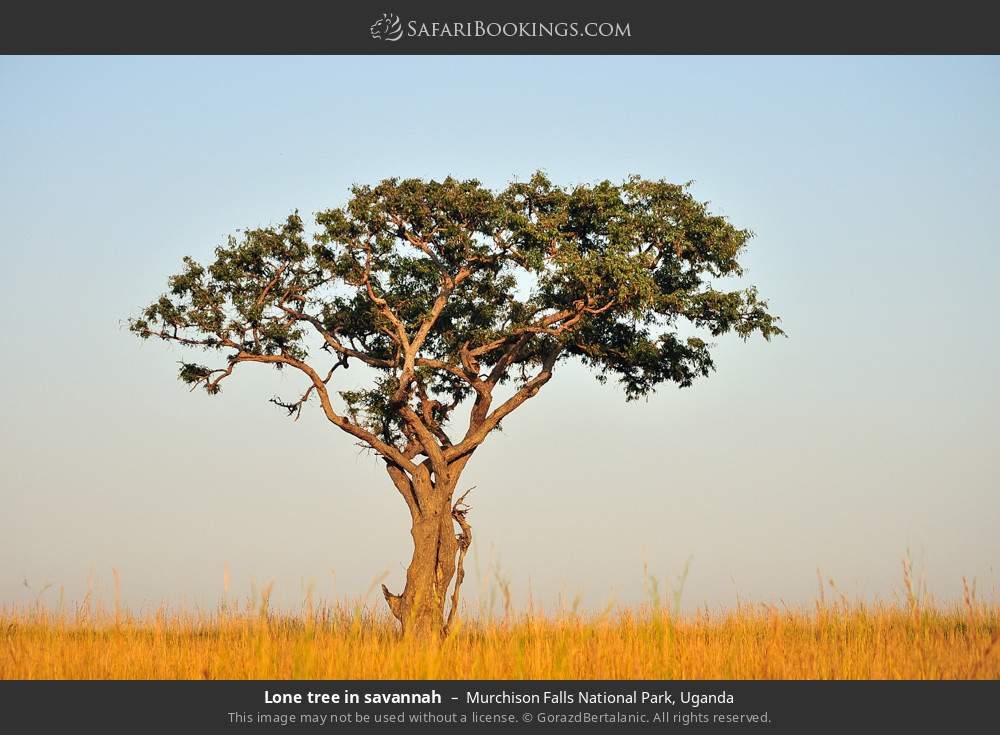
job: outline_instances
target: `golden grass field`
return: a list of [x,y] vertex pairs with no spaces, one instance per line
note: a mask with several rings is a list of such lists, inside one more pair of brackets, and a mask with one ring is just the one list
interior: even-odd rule
[[161,609],[138,617],[118,608],[105,610],[89,605],[68,613],[52,613],[37,605],[24,608],[0,608],[0,679],[246,679],[561,679],[1000,679],[1000,606],[977,601],[967,585],[964,602],[948,607],[935,606],[913,596],[907,576],[907,593],[895,604],[865,604],[821,598],[811,608],[796,610],[766,605],[742,605],[730,611],[682,616],[659,602],[632,609],[610,609],[601,615],[482,615],[463,621],[440,643],[400,639],[389,615],[364,605],[313,605],[310,598],[298,615],[276,614],[268,610],[268,591],[241,606],[223,604],[211,613],[188,614]]

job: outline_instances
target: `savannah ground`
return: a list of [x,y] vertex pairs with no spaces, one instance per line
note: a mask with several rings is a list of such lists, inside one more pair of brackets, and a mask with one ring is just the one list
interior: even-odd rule
[[313,604],[310,594],[297,614],[277,614],[268,608],[268,590],[243,604],[223,603],[213,612],[185,613],[162,608],[142,615],[90,603],[56,613],[39,605],[0,608],[0,679],[676,679],[1000,679],[1000,604],[981,601],[967,584],[963,602],[943,607],[914,593],[907,575],[903,592],[894,603],[860,603],[822,593],[809,608],[745,604],[731,610],[680,615],[668,598],[635,608],[610,608],[602,614],[584,615],[573,612],[493,615],[485,613],[462,619],[440,643],[400,638],[396,621],[379,606]]

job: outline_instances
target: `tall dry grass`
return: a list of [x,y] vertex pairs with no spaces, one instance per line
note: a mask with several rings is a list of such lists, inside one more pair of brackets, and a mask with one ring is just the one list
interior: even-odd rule
[[269,609],[270,587],[238,606],[226,602],[210,613],[185,613],[164,608],[140,615],[125,610],[117,600],[112,610],[91,603],[53,612],[40,604],[0,609],[0,679],[58,678],[225,679],[261,678],[352,679],[576,679],[1000,679],[1000,607],[978,600],[974,587],[966,584],[963,602],[945,607],[933,605],[915,585],[909,564],[904,562],[904,593],[891,605],[850,602],[842,595],[830,600],[821,581],[819,600],[806,610],[744,604],[728,611],[679,614],[679,591],[663,595],[652,579],[650,603],[634,609],[609,609],[602,614],[512,614],[508,604],[503,617],[486,614],[461,621],[447,638],[435,644],[400,639],[394,623],[377,606],[313,603],[311,588],[298,614],[278,614]]

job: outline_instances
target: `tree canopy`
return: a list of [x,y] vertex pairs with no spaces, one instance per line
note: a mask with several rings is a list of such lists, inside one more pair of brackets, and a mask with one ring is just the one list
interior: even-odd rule
[[[744,274],[739,258],[751,236],[694,198],[688,186],[633,177],[622,182],[562,187],[538,173],[495,193],[475,180],[387,179],[375,185],[355,185],[346,205],[317,213],[310,233],[297,211],[280,226],[249,229],[216,249],[214,261],[207,266],[185,257],[183,270],[169,280],[169,290],[129,323],[136,334],[222,353],[220,365],[183,362],[179,379],[215,395],[242,363],[256,362],[297,369],[307,377],[301,397],[274,401],[296,416],[315,394],[329,420],[382,454],[387,463],[413,475],[421,455],[439,472],[470,454],[511,411],[540,390],[559,362],[577,359],[595,369],[598,379],[617,378],[629,400],[645,396],[666,382],[685,387],[714,368],[708,338],[734,332],[745,339],[756,332],[767,339],[783,332],[755,289],[720,290],[719,280]],[[343,403],[336,406],[328,388],[337,370],[357,363],[369,366],[376,376],[365,389],[338,392]],[[450,420],[467,399],[473,399],[464,434],[454,436]],[[512,396],[494,406],[494,387],[510,383]]]

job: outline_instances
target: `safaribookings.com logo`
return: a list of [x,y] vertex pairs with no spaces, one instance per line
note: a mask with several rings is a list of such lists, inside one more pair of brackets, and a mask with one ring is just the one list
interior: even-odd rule
[[631,37],[630,23],[620,21],[604,21],[488,22],[480,20],[470,21],[430,22],[411,20],[404,25],[399,16],[393,13],[383,13],[381,17],[370,26],[371,37],[376,40],[394,42],[405,36],[409,38],[494,38],[498,37],[513,38],[564,38],[585,37],[590,38]]

